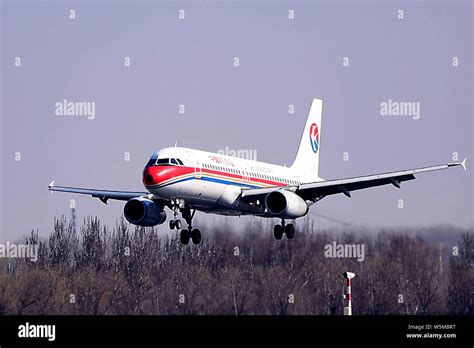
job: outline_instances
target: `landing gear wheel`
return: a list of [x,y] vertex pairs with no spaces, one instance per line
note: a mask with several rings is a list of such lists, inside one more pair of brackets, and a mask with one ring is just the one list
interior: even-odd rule
[[170,220],[169,225],[170,229],[172,230],[176,228],[178,230],[180,230],[182,226],[182,224],[180,220]]
[[274,226],[274,235],[275,239],[280,240],[282,239],[283,233],[283,226],[278,224]]
[[180,235],[180,240],[183,245],[185,245],[189,244],[190,237],[191,233],[188,230],[184,229],[185,230],[181,230]]
[[191,233],[191,237],[194,244],[199,244],[201,241],[201,233],[199,229],[193,229]]
[[289,239],[293,239],[295,235],[295,228],[293,224],[289,224],[285,226],[285,234],[288,240]]

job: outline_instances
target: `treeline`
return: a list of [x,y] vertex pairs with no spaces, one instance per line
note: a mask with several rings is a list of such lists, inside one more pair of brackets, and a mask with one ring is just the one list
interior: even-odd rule
[[[46,240],[38,238],[38,232],[32,232],[25,243],[39,244],[39,254],[36,263],[26,259],[0,259],[0,314],[64,314],[75,315],[96,314],[119,315],[127,314],[168,315],[182,314],[265,315],[340,315],[344,312],[342,299],[344,280],[341,275],[345,270],[357,273],[353,283],[353,315],[438,314],[474,314],[474,232],[443,227],[445,234],[460,233],[456,246],[430,242],[412,233],[381,232],[373,234],[350,231],[339,233],[332,231],[317,231],[309,221],[302,223],[294,240],[274,240],[268,224],[257,220],[247,223],[246,232],[241,234],[230,232],[229,225],[206,230],[201,245],[181,245],[178,236],[161,238],[155,229],[134,227],[121,219],[114,228],[103,227],[97,218],[88,218],[76,233],[65,217],[55,220],[53,231]],[[334,242],[338,244],[356,244],[364,246],[365,254],[362,263],[355,258],[327,257],[325,249]]]

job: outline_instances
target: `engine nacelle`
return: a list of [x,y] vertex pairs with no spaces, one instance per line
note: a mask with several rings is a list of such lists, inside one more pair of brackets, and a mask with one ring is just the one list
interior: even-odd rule
[[153,226],[164,223],[166,220],[166,212],[160,207],[151,200],[142,197],[138,197],[129,200],[124,207],[124,215],[127,220],[131,223],[140,226]]
[[265,204],[268,212],[273,216],[282,218],[293,219],[306,215],[309,209],[308,205],[306,203],[301,197],[290,191],[284,190],[276,190],[276,191],[269,192],[265,198]]

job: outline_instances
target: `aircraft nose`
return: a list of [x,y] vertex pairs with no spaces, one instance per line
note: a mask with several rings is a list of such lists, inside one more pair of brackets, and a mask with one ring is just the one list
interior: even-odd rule
[[146,167],[143,173],[143,181],[145,185],[154,185],[158,183],[159,182],[158,178],[158,174],[156,168],[150,167]]

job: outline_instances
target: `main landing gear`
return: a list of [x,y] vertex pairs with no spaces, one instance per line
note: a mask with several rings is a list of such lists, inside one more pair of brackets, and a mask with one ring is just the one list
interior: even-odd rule
[[180,239],[182,244],[186,245],[188,244],[190,239],[192,240],[194,244],[199,244],[201,241],[201,233],[199,229],[192,229],[192,220],[195,214],[196,209],[191,213],[190,207],[186,207],[188,208],[183,209],[182,214],[183,218],[187,221],[188,227],[189,228],[181,230],[180,235]]
[[295,235],[295,228],[293,224],[286,224],[285,226],[285,221],[286,220],[282,219],[282,223],[274,226],[274,235],[275,239],[280,240],[282,239],[284,233],[286,235],[287,239],[293,239]]
[[[185,206],[184,201],[177,198],[171,198],[170,203],[171,208],[173,212],[173,220],[170,220],[169,225],[171,230],[175,229],[180,230],[180,240],[183,245],[189,244],[189,241],[192,240],[194,244],[199,244],[201,241],[201,233],[199,229],[192,229],[192,220],[195,214],[195,210],[191,211],[189,207]],[[177,217],[180,210],[182,211],[182,216],[185,220],[189,228],[181,230],[182,226],[181,221]]]

